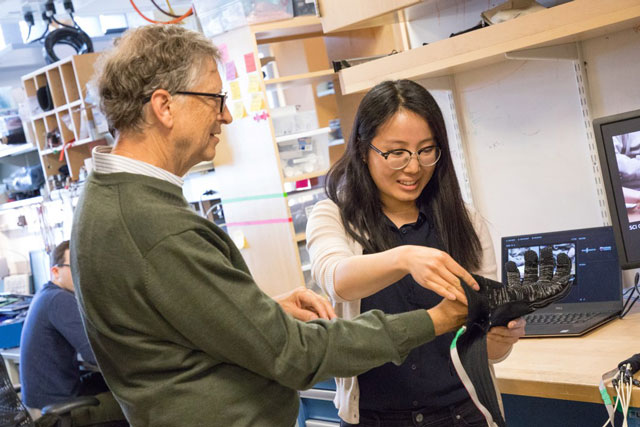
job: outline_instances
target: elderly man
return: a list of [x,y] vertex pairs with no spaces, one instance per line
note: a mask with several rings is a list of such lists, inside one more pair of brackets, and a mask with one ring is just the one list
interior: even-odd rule
[[[352,321],[318,319],[305,324],[293,318],[258,288],[234,243],[221,229],[192,212],[181,194],[182,176],[197,163],[214,157],[221,126],[231,123],[216,62],[220,58],[217,50],[204,36],[177,26],[147,26],[128,32],[104,61],[99,81],[103,109],[118,138],[114,149],[99,147],[94,152],[94,173],[90,176],[75,214],[71,250],[71,262],[85,326],[93,349],[108,384],[133,426],[293,426],[298,409],[297,391],[327,378],[356,375],[387,362],[401,363],[411,349],[463,324],[468,309],[461,301],[445,300],[434,308],[389,316],[373,310]],[[299,296],[282,300],[285,310],[299,309],[307,303],[295,303]],[[319,309],[332,318],[329,307],[318,304]]]

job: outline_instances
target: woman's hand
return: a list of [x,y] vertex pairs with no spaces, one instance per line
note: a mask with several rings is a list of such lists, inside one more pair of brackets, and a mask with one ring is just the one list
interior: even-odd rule
[[450,300],[458,300],[467,305],[467,300],[461,285],[460,278],[475,290],[479,290],[479,286],[470,273],[463,268],[447,253],[433,248],[418,246],[400,246],[403,252],[400,256],[400,261],[405,267],[406,272],[411,275],[416,282],[425,288],[429,289],[441,296]]
[[509,322],[507,326],[494,327],[490,329],[487,335],[487,340],[488,358],[494,360],[502,358],[510,349],[525,333],[526,322],[524,318],[518,318]]
[[273,298],[282,308],[286,312],[298,320],[307,321],[320,318],[330,320],[337,317],[330,303],[327,299],[304,287],[298,287],[291,291]]

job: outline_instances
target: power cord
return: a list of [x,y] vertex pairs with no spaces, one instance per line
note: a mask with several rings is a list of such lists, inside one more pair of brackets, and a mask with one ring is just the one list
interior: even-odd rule
[[[625,302],[621,313],[619,316],[620,319],[624,318],[631,309],[638,299],[640,299],[640,290],[638,286],[640,279],[640,273],[636,273],[634,279],[634,284],[630,291],[628,291],[627,297]],[[632,302],[629,301],[636,295]]]
[[174,18],[179,18],[180,16],[181,15],[177,15],[170,12],[168,12],[163,9],[157,4],[155,0],[151,0],[152,4],[162,13],[167,16]]

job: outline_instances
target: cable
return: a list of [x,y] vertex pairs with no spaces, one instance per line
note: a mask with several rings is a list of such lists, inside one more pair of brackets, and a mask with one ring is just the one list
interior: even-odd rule
[[74,29],[75,31],[76,27],[65,24],[59,21],[54,17],[56,16],[51,16],[51,19],[57,24],[62,27],[73,29]]
[[177,18],[181,17],[178,15],[176,15],[170,12],[168,12],[163,9],[157,4],[155,0],[151,0],[152,4],[162,13],[170,17]]
[[[619,316],[620,319],[624,318],[631,309],[638,299],[640,299],[640,290],[638,286],[640,279],[640,273],[636,273],[634,280],[633,288],[631,288],[631,292],[629,293],[624,305],[621,313]],[[637,294],[634,299],[629,305],[629,302],[633,296],[635,292]]]
[[146,17],[137,7],[134,2],[134,0],[130,0],[130,2],[135,10],[142,18],[151,23],[158,24],[174,24],[180,22],[189,16],[193,14],[193,8],[191,8],[183,15],[179,17],[169,21],[164,22],[160,21],[156,21]]
[[44,45],[45,59],[49,64],[57,61],[60,59],[54,51],[54,46],[57,44],[64,44],[73,47],[78,54],[93,52],[93,45],[90,37],[85,32],[78,28],[68,27],[63,27],[55,30],[48,35],[45,39]]

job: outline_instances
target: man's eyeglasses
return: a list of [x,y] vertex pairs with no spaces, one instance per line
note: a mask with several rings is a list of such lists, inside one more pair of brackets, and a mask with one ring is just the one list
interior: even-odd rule
[[70,264],[56,264],[56,267],[70,267]]
[[372,149],[383,157],[387,162],[387,164],[391,169],[398,170],[405,168],[410,163],[412,155],[416,154],[420,165],[426,167],[435,165],[438,161],[441,155],[441,149],[437,146],[431,146],[423,148],[415,152],[405,149],[396,149],[385,152],[383,152],[371,144],[369,145]]
[[[209,97],[220,100],[220,107],[219,114],[223,114],[227,95],[226,93],[208,93],[202,92],[182,91],[178,91],[174,94],[201,96]],[[150,101],[151,97],[146,97],[143,102],[146,103]]]

